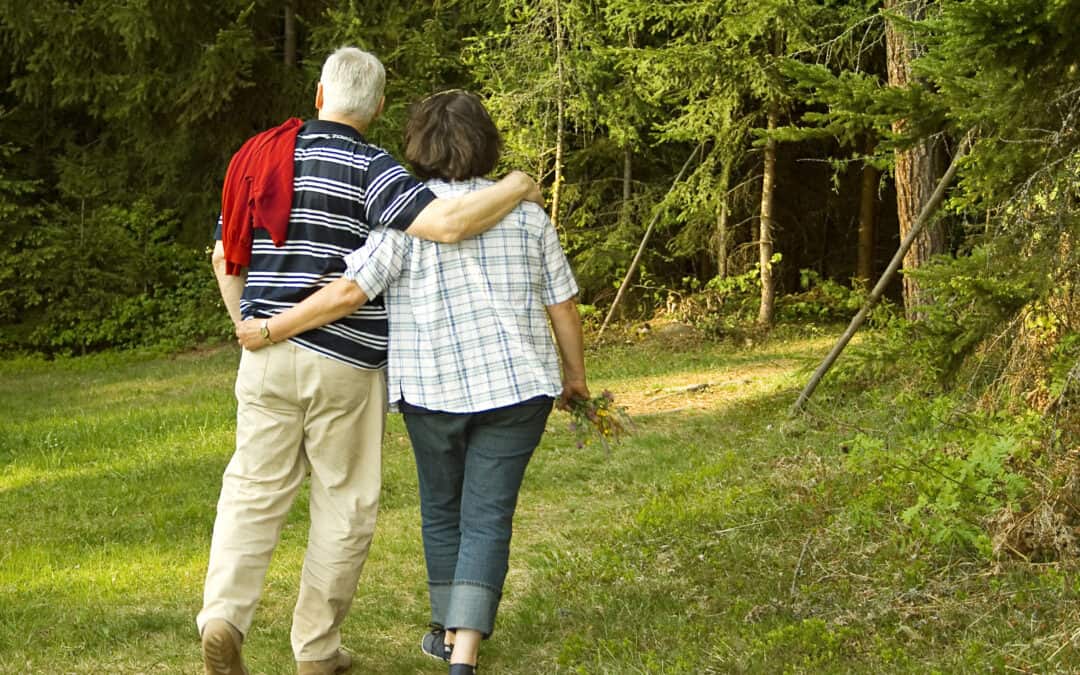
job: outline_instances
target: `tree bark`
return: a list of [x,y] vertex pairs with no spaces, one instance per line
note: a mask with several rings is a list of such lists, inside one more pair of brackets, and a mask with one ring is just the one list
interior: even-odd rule
[[728,226],[729,216],[729,198],[731,161],[725,160],[722,165],[719,188],[720,192],[715,235],[715,252],[718,276],[723,279],[729,276],[728,262],[729,236]]
[[[943,153],[939,143],[931,138],[920,141],[906,150],[896,152],[894,169],[900,237],[904,239],[927,202],[942,173]],[[921,48],[897,28],[891,20],[886,25],[886,42],[889,86],[904,87],[912,80],[911,63]],[[933,255],[945,251],[944,227],[937,221],[923,230],[913,243],[903,262],[903,270],[917,269]],[[905,312],[909,319],[921,319],[920,307],[932,302],[914,277],[904,275],[903,282]],[[886,0],[884,9],[901,15],[910,20],[920,20],[925,14],[926,0]],[[906,119],[893,122],[892,129],[901,134],[906,128]]]
[[297,62],[297,40],[296,29],[295,6],[296,0],[286,0],[284,11],[284,48],[283,61],[286,66],[295,66]]
[[[856,274],[857,283],[863,288],[867,288],[874,271],[874,251],[877,208],[877,193],[880,171],[868,162],[863,165],[858,226],[858,240]],[[867,157],[871,157],[876,146],[876,141],[872,136],[867,138],[865,152]]]
[[622,194],[621,217],[624,222],[628,222],[631,210],[632,184],[632,149],[628,145],[624,150],[624,161],[622,185]]
[[[773,195],[775,182],[777,145],[775,139],[770,135],[765,145],[760,216],[759,243],[759,255],[761,290],[761,300],[757,322],[761,326],[767,327],[772,325],[774,320],[774,306],[776,285],[772,267],[774,218],[774,202]],[[770,133],[777,127],[779,113],[777,103],[769,103],[767,127]]]

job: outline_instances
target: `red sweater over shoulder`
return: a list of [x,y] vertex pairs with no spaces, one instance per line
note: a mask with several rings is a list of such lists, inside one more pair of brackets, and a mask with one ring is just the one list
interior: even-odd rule
[[294,162],[295,143],[302,121],[297,118],[291,118],[284,123],[250,138],[232,157],[226,173],[222,195],[222,238],[228,275],[238,275],[251,263],[252,228],[262,228],[267,230],[276,246],[282,246],[286,239],[293,194]]

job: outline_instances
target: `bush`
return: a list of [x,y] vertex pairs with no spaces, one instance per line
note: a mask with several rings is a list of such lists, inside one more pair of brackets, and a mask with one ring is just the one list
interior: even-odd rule
[[887,435],[860,433],[851,440],[846,467],[856,475],[865,477],[863,492],[849,506],[849,516],[865,525],[888,525],[877,520],[882,513],[898,513],[898,520],[907,529],[898,533],[912,548],[925,544],[989,557],[992,552],[992,522],[1003,510],[1017,509],[1030,488],[1026,474],[1037,457],[1044,430],[1042,417],[1034,413],[1016,416],[965,411],[955,398],[944,395],[928,399],[915,393],[900,396],[891,405],[907,412]]
[[864,294],[859,290],[850,288],[830,279],[824,279],[814,270],[802,269],[800,273],[800,285],[803,290],[799,293],[779,297],[776,302],[777,316],[780,321],[809,321],[832,322],[847,320],[854,316],[864,303]]
[[178,225],[169,213],[160,213],[147,203],[139,202],[129,208],[105,207],[85,218],[55,213],[24,235],[25,247],[16,242],[6,253],[5,262],[20,272],[11,279],[16,291],[0,297],[1,353],[39,353],[48,356],[80,354],[118,348],[145,346],[179,349],[231,336],[231,327],[218,293],[209,262],[209,252],[179,245],[173,237]]
[[909,325],[913,335],[935,369],[945,376],[953,374],[978,345],[1004,326],[1020,309],[1040,296],[1046,285],[1045,269],[1019,256],[996,254],[986,247],[977,247],[967,256],[935,258],[931,263],[909,273],[918,278],[932,301],[920,309],[922,320]]

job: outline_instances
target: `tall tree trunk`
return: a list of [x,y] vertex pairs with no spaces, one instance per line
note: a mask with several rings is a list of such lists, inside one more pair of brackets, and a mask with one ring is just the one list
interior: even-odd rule
[[722,165],[719,188],[719,202],[717,214],[716,230],[714,234],[716,265],[718,276],[723,279],[729,276],[728,261],[729,237],[728,225],[729,217],[729,199],[731,160],[723,160]]
[[[862,176],[858,230],[858,242],[856,272],[855,276],[858,284],[863,288],[868,288],[874,271],[874,250],[877,207],[877,193],[880,171],[867,161],[862,169]],[[864,152],[868,158],[873,154],[876,146],[876,139],[872,136],[868,136]]]
[[[939,143],[933,140],[922,140],[908,149],[895,152],[895,180],[899,226],[901,240],[907,235],[922,209],[927,202],[943,172],[943,154]],[[886,25],[886,42],[889,86],[904,87],[912,80],[911,62],[918,54],[920,47],[889,20]],[[930,224],[918,236],[902,262],[904,270],[917,269],[932,256],[945,251],[945,238],[942,224]],[[931,300],[912,276],[904,275],[903,282],[905,312],[909,319],[920,319],[919,307],[928,304]],[[884,9],[901,15],[910,20],[920,20],[925,14],[927,0],[886,0]],[[903,132],[907,120],[896,120],[892,126],[894,131]]]
[[559,0],[555,0],[555,20],[556,38],[555,43],[557,82],[557,120],[554,177],[551,208],[551,220],[555,227],[559,228],[559,207],[562,179],[565,112],[564,107],[564,78],[562,54],[563,30]]
[[624,162],[622,186],[622,196],[621,215],[624,222],[629,220],[629,216],[631,207],[632,185],[632,148],[628,145],[624,150]]
[[[774,215],[774,204],[773,195],[775,182],[777,145],[775,139],[770,135],[765,145],[760,216],[759,253],[761,288],[761,300],[758,319],[758,324],[766,327],[771,326],[774,320],[774,306],[776,287],[775,277],[772,270]],[[768,129],[770,133],[776,129],[779,113],[777,104],[773,101],[768,108]]]
[[283,61],[286,66],[295,66],[297,62],[297,43],[296,28],[295,5],[297,0],[286,0],[284,11],[284,50]]

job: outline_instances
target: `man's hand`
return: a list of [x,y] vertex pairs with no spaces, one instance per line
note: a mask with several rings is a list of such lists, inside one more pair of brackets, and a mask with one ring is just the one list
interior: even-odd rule
[[556,406],[562,410],[569,410],[569,404],[571,400],[586,400],[590,398],[588,387],[584,379],[568,379],[563,381],[563,389]]
[[261,329],[264,319],[247,319],[236,325],[236,334],[239,344],[245,349],[251,351],[255,351],[269,345],[262,335]]
[[531,176],[520,171],[512,171],[509,175],[513,175],[521,180],[526,181],[530,187],[529,190],[521,201],[529,201],[537,204],[542,208],[546,207],[545,201],[539,186]]

